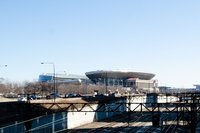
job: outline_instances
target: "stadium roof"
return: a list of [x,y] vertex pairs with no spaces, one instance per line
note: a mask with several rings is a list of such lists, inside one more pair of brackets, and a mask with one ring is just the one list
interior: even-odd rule
[[122,79],[137,78],[145,80],[149,80],[153,78],[155,75],[156,74],[148,73],[141,72],[125,71],[111,71],[97,70],[99,71],[95,71],[87,72],[85,73],[87,77],[91,79],[96,78],[118,78]]

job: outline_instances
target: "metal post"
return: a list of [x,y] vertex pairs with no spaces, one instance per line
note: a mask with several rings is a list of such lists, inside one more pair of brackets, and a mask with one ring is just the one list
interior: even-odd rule
[[107,71],[106,74],[106,95],[108,94],[107,85],[108,87],[108,82]]
[[131,97],[129,93],[128,98],[128,128],[130,126],[131,116]]
[[55,113],[53,113],[52,116],[52,133],[55,133]]
[[197,121],[197,117],[196,119],[197,115],[197,110],[196,103],[197,105],[196,100],[196,95],[192,94],[191,97],[192,97],[191,110],[191,132],[194,133],[196,132]]
[[54,83],[54,101],[55,103],[56,93],[56,79],[55,75],[56,77],[55,72],[55,64],[53,62],[53,67],[54,77],[53,75]]
[[55,75],[56,77],[55,68],[55,64],[52,62],[43,62],[40,64],[52,64],[53,66],[53,85],[54,97],[54,101],[55,103],[56,93],[56,79]]

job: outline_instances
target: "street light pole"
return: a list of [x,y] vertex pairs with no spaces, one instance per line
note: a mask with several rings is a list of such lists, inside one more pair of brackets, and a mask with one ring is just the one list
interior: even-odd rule
[[108,95],[108,79],[107,70],[106,73],[106,95]]
[[56,93],[56,80],[55,75],[56,77],[55,68],[55,64],[52,62],[41,62],[41,64],[49,64],[53,65],[53,87],[54,91],[53,89],[54,93],[54,101],[55,103]]

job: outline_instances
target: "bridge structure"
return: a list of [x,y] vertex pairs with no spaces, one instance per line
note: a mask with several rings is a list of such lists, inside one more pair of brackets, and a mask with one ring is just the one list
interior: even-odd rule
[[[178,127],[187,127],[189,130],[189,132],[195,132],[200,119],[199,115],[200,111],[200,93],[177,93],[175,94],[149,94],[145,96],[143,95],[129,95],[121,97],[84,97],[80,99],[64,101],[60,100],[55,102],[51,101],[31,101],[23,103],[15,103],[16,107],[12,104],[8,103],[4,106],[10,109],[5,110],[5,113],[10,113],[1,117],[0,121],[4,123],[0,125],[0,132],[10,132],[14,130],[21,130],[25,132],[44,131],[59,131],[59,126],[54,123],[59,122],[58,117],[61,119],[60,125],[64,124],[68,124],[75,119],[73,119],[76,114],[80,118],[84,118],[83,114],[91,116],[91,114],[94,121],[99,121],[106,118],[110,118],[119,115],[125,116],[125,121],[129,127],[130,123],[134,123],[135,117],[137,115],[145,116],[148,115],[153,127],[159,127],[162,132],[175,132]],[[70,125],[63,127],[62,126],[62,130],[70,130]],[[56,117],[57,113],[62,113],[62,117],[58,116]],[[47,121],[42,124],[42,122],[36,122],[37,121]],[[48,115],[53,115],[49,119]],[[71,114],[74,116],[70,119]],[[46,118],[39,119],[43,116]],[[17,106],[19,110],[15,110]],[[39,127],[37,124],[35,123],[39,123]],[[15,129],[14,127],[19,127]]]

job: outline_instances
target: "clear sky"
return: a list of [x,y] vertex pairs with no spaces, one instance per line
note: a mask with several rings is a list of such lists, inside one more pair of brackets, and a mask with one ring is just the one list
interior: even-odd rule
[[0,67],[0,76],[10,81],[20,82],[27,81],[34,81],[38,79],[39,74],[52,72],[52,65],[41,65],[41,62],[54,62],[56,67],[56,72],[61,73],[64,71],[69,74],[73,74],[84,75],[86,71],[101,70],[129,70],[154,73],[156,74],[155,79],[158,79],[160,85],[164,85],[176,87],[190,87],[194,84],[200,83],[200,64],[199,60],[200,56],[200,0],[105,0],[0,0],[0,65],[7,64],[8,68]]

